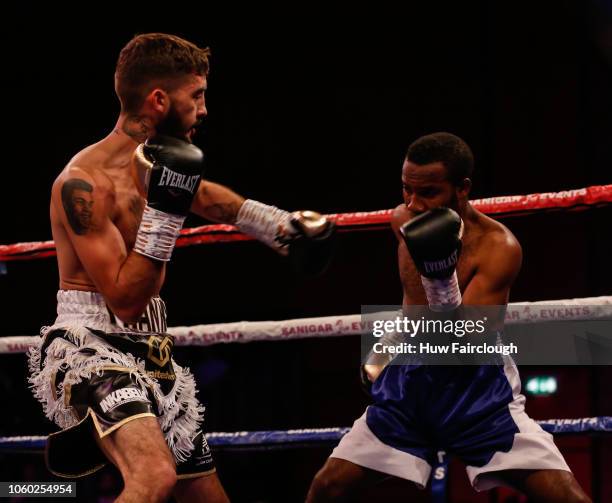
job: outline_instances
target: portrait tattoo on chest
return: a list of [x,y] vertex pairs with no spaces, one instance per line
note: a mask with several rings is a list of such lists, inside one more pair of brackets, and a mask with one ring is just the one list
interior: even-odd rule
[[62,202],[68,221],[73,231],[78,235],[84,235],[92,227],[93,203],[93,188],[91,184],[81,179],[70,179],[63,184],[61,192]]

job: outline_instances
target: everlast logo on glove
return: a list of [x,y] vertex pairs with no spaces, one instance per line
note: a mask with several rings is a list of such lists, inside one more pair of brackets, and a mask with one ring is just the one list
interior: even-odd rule
[[164,166],[163,169],[158,186],[175,187],[185,190],[192,194],[194,193],[200,178],[200,174],[189,176],[171,170]]
[[447,258],[442,260],[436,261],[424,261],[425,272],[429,273],[433,273],[443,271],[452,267],[456,266],[458,259],[458,250],[456,250]]
[[415,217],[400,227],[400,231],[416,267],[422,276],[431,279],[439,279],[450,278],[453,274],[459,258],[462,245],[461,239],[462,233],[462,219],[453,209],[440,207],[430,210]]
[[[143,154],[152,165],[150,171],[147,198],[147,206],[166,214],[184,217],[188,214],[195,194],[198,190],[203,171],[204,156],[202,151],[194,145],[173,137],[159,135],[146,141],[142,148]],[[177,222],[179,227],[183,225]]]

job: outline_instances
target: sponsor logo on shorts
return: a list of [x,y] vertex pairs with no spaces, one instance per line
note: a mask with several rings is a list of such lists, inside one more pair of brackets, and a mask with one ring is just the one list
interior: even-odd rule
[[211,450],[205,437],[202,434],[202,443],[201,447],[202,451],[201,455],[197,457],[196,466],[199,466],[212,463],[212,455]]
[[165,366],[167,364],[171,357],[173,342],[172,337],[164,336],[163,338],[153,335],[147,340],[149,348],[147,358],[152,362],[161,367]]
[[147,395],[143,390],[135,388],[122,388],[113,392],[102,400],[99,405],[104,413],[105,413],[123,404],[134,401],[144,401],[149,402]]
[[155,379],[168,380],[172,380],[172,381],[176,379],[176,375],[172,372],[171,372],[155,370],[153,371],[148,371],[146,372],[148,376]]

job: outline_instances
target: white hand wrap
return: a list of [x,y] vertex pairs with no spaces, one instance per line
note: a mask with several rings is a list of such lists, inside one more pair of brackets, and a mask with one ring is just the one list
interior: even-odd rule
[[278,236],[287,233],[287,230],[291,228],[291,214],[274,206],[267,205],[260,202],[248,199],[242,205],[237,216],[236,225],[240,231],[253,237],[273,248],[281,253],[287,253],[285,246],[277,240]]
[[177,239],[180,233],[185,217],[166,213],[147,206],[145,207],[134,247],[134,251],[140,254],[159,261],[169,261]]
[[462,302],[462,298],[457,278],[456,271],[449,278],[439,279],[431,279],[421,276],[421,280],[425,291],[430,309],[437,312],[450,311],[459,307]]

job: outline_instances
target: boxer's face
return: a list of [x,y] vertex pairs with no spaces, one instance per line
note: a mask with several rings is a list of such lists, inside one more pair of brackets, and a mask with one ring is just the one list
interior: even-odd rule
[[84,190],[76,189],[72,192],[71,201],[74,214],[78,223],[82,229],[88,229],[90,226],[92,215],[93,198],[91,193]]
[[159,133],[177,137],[191,142],[196,131],[196,127],[200,125],[207,113],[205,102],[205,94],[207,83],[205,77],[200,75],[190,75],[181,80],[180,85],[168,94],[170,101],[169,107],[166,115],[156,127],[156,131]]
[[419,214],[437,207],[448,207],[462,214],[467,200],[467,193],[463,187],[457,187],[448,180],[448,172],[443,163],[439,162],[423,165],[418,165],[405,159],[402,171],[403,198],[408,210],[414,213]]

